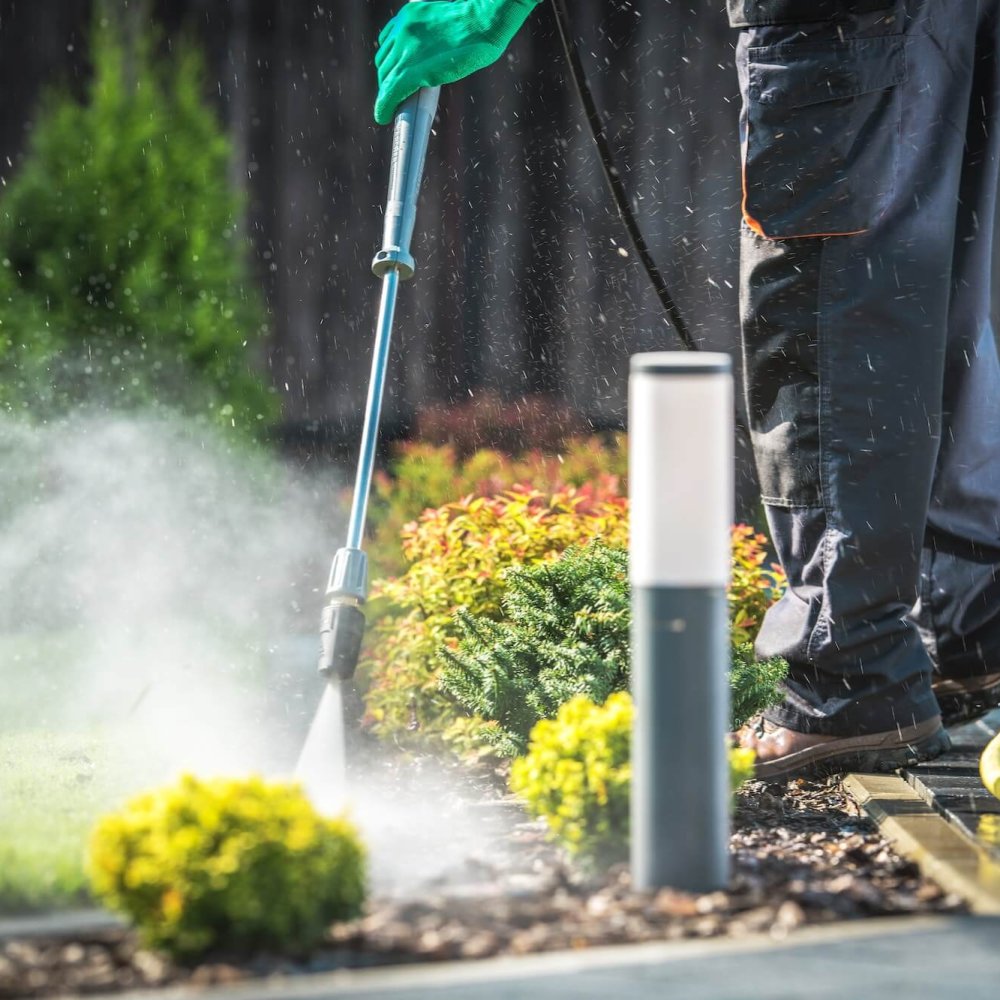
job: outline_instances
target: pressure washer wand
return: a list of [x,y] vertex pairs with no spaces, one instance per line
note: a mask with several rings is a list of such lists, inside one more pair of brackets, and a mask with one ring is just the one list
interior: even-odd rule
[[383,282],[358,467],[345,546],[337,551],[332,562],[321,621],[321,653],[318,671],[328,678],[350,679],[356,670],[365,624],[362,608],[368,593],[367,557],[362,546],[399,280],[412,278],[416,265],[409,250],[415,226],[416,208],[429,138],[437,107],[440,87],[422,89],[404,102],[395,116],[388,192],[382,246],[373,260],[372,270]]

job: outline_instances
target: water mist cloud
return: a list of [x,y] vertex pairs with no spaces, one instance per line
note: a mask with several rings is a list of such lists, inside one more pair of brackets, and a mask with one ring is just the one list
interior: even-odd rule
[[[135,753],[164,772],[187,766],[201,771],[267,769],[275,765],[265,716],[275,711],[273,690],[274,652],[290,635],[315,633],[325,568],[342,528],[333,478],[299,476],[273,458],[200,425],[174,418],[81,416],[39,426],[4,418],[0,422],[0,686],[7,695],[4,726],[130,727]],[[312,651],[302,646],[304,690],[314,681]]]

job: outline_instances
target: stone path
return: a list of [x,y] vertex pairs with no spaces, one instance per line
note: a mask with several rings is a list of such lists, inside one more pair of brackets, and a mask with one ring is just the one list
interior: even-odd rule
[[904,771],[904,776],[918,794],[1000,862],[1000,799],[995,798],[984,788],[979,776],[979,754],[996,732],[1000,731],[1000,709],[979,721],[952,731],[952,751],[946,756]]
[[898,853],[916,863],[924,874],[942,887],[962,897],[975,914],[1000,915],[1000,802],[985,790],[978,775],[979,753],[1000,727],[1000,710],[978,722],[952,731],[953,750],[944,757],[892,775],[847,775],[842,786],[875,822]]
[[978,768],[980,751],[1000,728],[1000,710],[982,720],[952,732],[953,749],[946,757],[920,765],[904,773],[905,777],[919,795],[1000,860],[1000,802],[983,787]]

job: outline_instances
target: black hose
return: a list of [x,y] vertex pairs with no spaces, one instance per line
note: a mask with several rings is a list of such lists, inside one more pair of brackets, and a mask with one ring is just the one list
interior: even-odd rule
[[[695,351],[701,350],[692,337],[687,326],[645,241],[628,199],[608,138],[604,122],[597,108],[578,49],[572,34],[570,19],[565,0],[552,0],[552,6],[573,83],[582,103],[607,184],[633,247],[679,339],[686,350]],[[737,410],[733,417],[736,434],[750,446],[752,440],[749,429]]]
[[564,0],[551,0],[557,25],[573,83],[581,101],[598,154],[605,179],[634,249],[677,335],[687,350],[700,350],[691,335],[659,269],[648,248],[633,212],[609,143],[605,126],[598,110],[571,30],[569,14]]

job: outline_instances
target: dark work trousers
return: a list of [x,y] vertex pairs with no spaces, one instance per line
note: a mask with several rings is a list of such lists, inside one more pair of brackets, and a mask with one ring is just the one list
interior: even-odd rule
[[773,539],[790,583],[786,594],[768,611],[757,642],[760,655],[783,655],[790,663],[785,702],[767,717],[797,731],[837,735],[888,731],[936,716],[931,676],[961,677],[1000,670],[1000,366],[990,316],[994,226],[1000,145],[1000,79],[997,62],[999,0],[859,0],[729,0],[731,21],[738,28],[737,63],[743,102],[744,219],[741,240],[741,301],[746,393],[760,482]]

